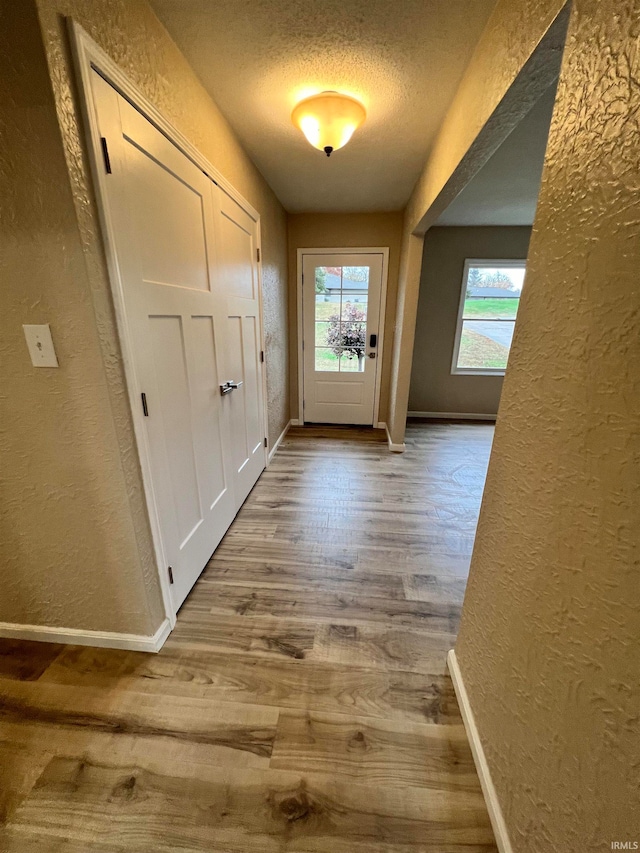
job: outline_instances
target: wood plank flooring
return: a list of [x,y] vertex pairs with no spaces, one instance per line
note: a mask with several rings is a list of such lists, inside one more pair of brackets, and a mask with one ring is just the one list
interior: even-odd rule
[[485,424],[409,424],[405,455],[389,454],[381,432],[354,428],[294,428],[247,501],[180,612],[176,628],[159,655],[0,640],[0,850],[7,853],[363,853],[496,853],[495,843],[444,659],[456,635],[493,428]]

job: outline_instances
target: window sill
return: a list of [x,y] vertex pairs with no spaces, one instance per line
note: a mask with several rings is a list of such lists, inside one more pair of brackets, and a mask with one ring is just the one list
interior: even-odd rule
[[504,376],[506,371],[504,370],[477,369],[469,368],[467,369],[462,368],[451,370],[451,375],[460,375],[475,376],[479,375],[484,376]]

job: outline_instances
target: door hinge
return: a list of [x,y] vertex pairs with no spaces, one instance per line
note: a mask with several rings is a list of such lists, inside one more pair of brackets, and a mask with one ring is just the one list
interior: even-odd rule
[[174,584],[174,581],[172,567],[170,566],[168,566],[168,572],[169,580],[170,584]]
[[259,263],[261,259],[261,254],[259,246],[256,250],[257,258],[257,262]]
[[149,415],[146,397],[146,393],[145,395],[144,391],[141,395],[143,414],[146,417],[150,416]]
[[260,355],[260,360],[263,364],[265,360],[265,355],[263,350],[261,350]]
[[107,141],[105,137],[101,137],[100,139],[106,173],[111,175],[112,171],[108,149]]
[[268,440],[266,436],[264,439],[264,444],[265,448],[268,447]]

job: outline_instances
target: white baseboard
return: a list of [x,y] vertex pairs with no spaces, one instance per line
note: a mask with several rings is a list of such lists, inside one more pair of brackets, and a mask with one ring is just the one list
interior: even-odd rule
[[451,649],[447,657],[447,664],[459,705],[465,728],[472,752],[492,827],[494,832],[499,853],[514,853],[509,837],[507,829],[481,741],[473,713],[454,649]]
[[268,456],[268,460],[267,464],[270,464],[281,443],[292,425],[292,421],[290,420],[285,427],[273,446],[269,451]]
[[397,444],[392,442],[391,436],[388,427],[385,423],[385,429],[387,437],[388,445],[390,452],[401,453],[405,452],[406,448],[405,443]]
[[[297,419],[291,419],[287,428],[294,426],[299,426],[303,425],[303,422],[296,418]],[[377,422],[373,427],[382,430],[386,430],[387,426],[385,422]],[[281,436],[280,441],[283,436]]]
[[163,646],[171,631],[171,625],[169,619],[165,618],[155,634],[150,636],[98,631],[9,623],[0,623],[0,637],[5,638],[98,647],[153,652],[158,652]]
[[476,413],[442,412],[409,411],[406,417],[441,419],[479,420],[488,421],[496,421],[496,414]]

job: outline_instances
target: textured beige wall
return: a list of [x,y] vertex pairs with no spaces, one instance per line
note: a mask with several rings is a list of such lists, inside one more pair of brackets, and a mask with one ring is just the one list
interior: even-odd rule
[[[86,269],[38,20],[33,3],[5,4],[0,39],[0,115],[0,191],[2,218],[0,233],[0,315],[3,324],[0,339],[0,434],[2,441],[0,532],[4,588],[0,600],[0,621],[151,634],[161,621],[161,606],[151,554],[139,553],[134,526],[136,522],[149,540],[143,510],[132,516],[136,496],[131,486],[138,474],[126,479],[118,449],[119,434],[114,421]],[[31,366],[21,327],[23,323],[51,323],[60,369],[35,369]]]
[[526,259],[531,227],[436,227],[427,232],[425,238],[409,398],[409,411],[497,414],[503,381],[502,376],[452,374],[451,369],[465,260],[469,258],[482,259]]
[[309,213],[288,215],[290,349],[292,418],[298,418],[297,327],[296,282],[297,278],[297,248],[354,247],[389,247],[389,266],[380,403],[380,421],[386,421],[393,345],[401,235],[403,216],[402,212],[383,212],[379,213],[355,213],[349,214]]
[[640,1],[628,0],[575,0],[529,255],[529,266],[499,415],[457,647],[459,663],[516,853],[610,851],[612,841],[640,841],[640,276],[640,86]]
[[[408,401],[422,254],[422,237],[414,233],[430,208],[478,138],[493,120],[494,126],[482,151],[478,151],[476,167],[480,167],[492,152],[490,140],[499,143],[519,120],[520,101],[534,102],[550,83],[555,73],[556,57],[542,53],[530,79],[522,82],[518,96],[510,102],[506,96],[526,64],[530,61],[544,36],[565,5],[567,0],[498,0],[459,87],[405,211],[398,289],[398,297],[390,389],[389,428],[394,443],[403,442]],[[474,170],[468,167],[463,170],[470,179]],[[506,113],[499,119],[495,118],[501,112]]]
[[[72,15],[160,109],[206,155],[261,214],[270,438],[273,442],[289,418],[286,250],[286,218],[282,207],[237,142],[227,124],[144,0],[36,0],[40,32],[32,0],[3,7],[2,135],[3,250],[0,262],[3,275],[2,396],[2,555],[8,579],[0,604],[0,621],[149,634],[160,625],[161,606],[138,464],[97,220],[83,147],[63,16]],[[21,331],[22,322],[51,322],[61,366],[57,371],[34,370],[30,365]]]

